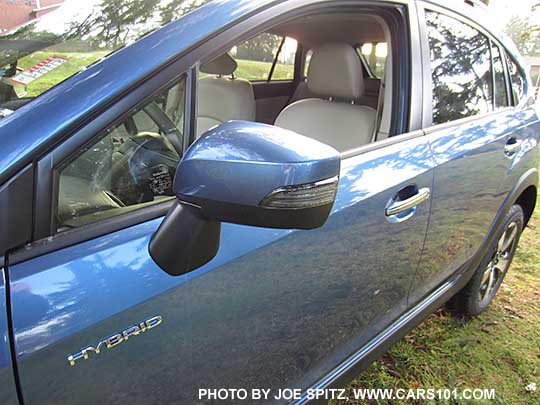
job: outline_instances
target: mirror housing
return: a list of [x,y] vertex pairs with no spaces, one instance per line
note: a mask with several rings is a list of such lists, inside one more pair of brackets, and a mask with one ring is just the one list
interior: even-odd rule
[[[170,274],[182,274],[204,264],[215,256],[219,243],[219,222],[226,222],[261,227],[285,229],[313,229],[322,226],[328,218],[336,196],[341,162],[339,153],[334,149],[315,140],[278,127],[252,122],[232,121],[210,129],[188,149],[178,167],[173,188],[177,201],[152,238],[150,245],[150,252],[155,261]],[[206,249],[201,249],[201,244],[208,245]]]
[[174,183],[174,192],[180,202],[199,206],[203,216],[210,220],[262,227],[288,229],[313,229],[323,225],[332,207],[336,195],[340,164],[340,154],[332,148],[317,141],[274,126],[250,122],[233,121],[221,125],[203,135],[187,152],[179,166]]

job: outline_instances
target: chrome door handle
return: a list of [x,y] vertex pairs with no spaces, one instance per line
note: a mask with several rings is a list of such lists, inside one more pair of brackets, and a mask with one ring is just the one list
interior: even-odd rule
[[430,188],[423,188],[419,190],[418,189],[418,193],[407,199],[402,201],[397,201],[390,204],[386,209],[385,214],[389,217],[395,215],[413,208],[426,201],[430,198]]
[[504,148],[504,153],[508,156],[509,156],[513,155],[521,150],[522,146],[522,141],[518,140],[517,141],[514,137],[513,142],[512,140],[507,143]]

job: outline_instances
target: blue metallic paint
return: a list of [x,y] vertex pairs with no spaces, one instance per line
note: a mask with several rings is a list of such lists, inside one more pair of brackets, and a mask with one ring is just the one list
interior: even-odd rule
[[[521,175],[538,159],[538,153],[528,153],[525,161],[520,163],[526,151],[530,152],[538,142],[540,135],[540,125],[534,109],[530,108],[518,113],[510,109],[462,124],[430,132],[428,137],[437,165],[435,172],[435,186],[433,190],[430,225],[423,253],[423,257],[410,298],[411,302],[416,302],[443,282],[475,254],[486,236],[504,200]],[[504,154],[504,147],[510,136],[516,136],[523,144],[523,149],[517,155],[510,158]]]
[[[474,122],[381,148],[342,161],[340,186],[331,217],[322,229],[311,231],[274,230],[223,224],[221,250],[209,264],[179,278],[166,275],[150,258],[146,247],[161,219],[150,221],[33,259],[10,267],[15,347],[25,401],[93,403],[106,399],[110,403],[134,401],[192,402],[201,381],[211,387],[307,387],[336,366],[404,312],[408,304],[419,299],[476,250],[508,191],[525,169],[538,164],[540,131],[537,114],[530,107],[516,113],[512,110]],[[92,67],[35,100],[0,122],[4,152],[0,158],[0,182],[63,132],[109,102],[179,54],[228,24],[269,3],[265,1],[225,0],[211,3]],[[165,318],[160,328],[71,368],[65,356],[119,329],[157,314]],[[430,204],[421,205],[408,221],[391,224],[384,218],[384,208],[398,190],[412,184],[433,189],[433,215],[421,262],[421,254],[428,225]],[[15,398],[7,344],[5,308],[0,308],[0,381],[5,384],[6,402]],[[523,141],[523,151],[511,159],[501,159],[502,148],[511,131]],[[5,303],[5,288],[2,280],[0,302]],[[138,64],[125,64],[124,60],[137,60]]]
[[336,150],[313,139],[273,126],[253,122],[233,121],[219,126],[207,132],[190,147],[184,156],[176,173],[174,184],[175,195],[195,197],[213,201],[218,201],[257,207],[267,195],[280,187],[312,183],[339,175],[341,158]]
[[[2,154],[0,154],[0,185],[16,170],[33,158],[45,145],[58,139],[64,132],[112,101],[168,62],[196,44],[265,5],[272,4],[267,0],[219,0],[210,3],[190,13],[178,20],[142,38],[132,45],[116,52],[105,59],[60,84],[0,121],[0,138],[2,142]],[[136,63],[125,63],[125,61],[136,61]]]
[[15,387],[14,376],[12,365],[11,351],[10,347],[9,328],[7,319],[6,296],[6,289],[5,272],[3,268],[0,268],[0,388],[0,404],[13,404],[17,403],[17,395]]
[[517,140],[521,142],[521,149],[512,159],[507,172],[500,186],[503,192],[509,192],[515,185],[523,173],[529,169],[535,167],[540,171],[540,124],[538,120],[538,107],[531,106],[518,112],[512,112],[507,114],[507,122],[509,126],[513,128]]
[[[13,287],[47,302],[47,310],[38,315],[14,310],[14,324],[21,381],[27,401],[93,402],[105,397],[116,403],[121,392],[138,400],[192,402],[201,381],[210,386],[274,387],[309,386],[401,314],[406,308],[407,293],[417,267],[428,221],[429,205],[422,205],[411,219],[400,224],[390,224],[383,215],[386,202],[401,188],[410,184],[432,187],[434,165],[425,136],[343,160],[339,190],[332,214],[322,229],[310,231],[271,230],[223,224],[220,252],[210,263],[191,273],[176,278],[166,275],[150,258],[147,251],[148,240],[160,222],[155,220],[13,266]],[[67,364],[66,355],[122,327],[155,314],[163,315],[163,325],[154,331],[72,367]],[[13,296],[13,308],[21,308],[26,296],[16,292]]]
[[[274,0],[220,0],[211,2],[157,31],[142,38],[134,44],[118,51],[101,61],[60,84],[0,121],[0,139],[2,140],[3,152],[0,156],[0,184],[30,160],[46,145],[56,140],[66,131],[129,89],[179,55],[223,28],[264,7],[278,2]],[[487,27],[492,26],[482,14],[464,7],[459,1],[456,10],[471,13]],[[521,60],[512,41],[502,36],[505,45],[517,59]],[[448,6],[446,1],[430,1],[441,6]],[[125,63],[126,59],[138,63]]]

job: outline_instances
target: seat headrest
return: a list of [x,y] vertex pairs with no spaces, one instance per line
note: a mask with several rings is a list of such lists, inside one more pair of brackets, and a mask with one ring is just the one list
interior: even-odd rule
[[313,50],[312,56],[309,65],[307,77],[307,85],[310,90],[317,95],[334,97],[351,100],[361,97],[364,92],[364,83],[362,65],[358,55],[352,46],[344,43],[327,43]]
[[200,67],[200,71],[207,74],[218,75],[230,75],[234,73],[238,66],[236,61],[227,53],[225,53],[212,61]]

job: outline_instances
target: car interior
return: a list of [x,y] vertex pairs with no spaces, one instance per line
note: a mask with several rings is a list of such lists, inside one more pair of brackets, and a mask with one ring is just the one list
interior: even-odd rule
[[[234,53],[234,49],[200,65],[197,98],[196,136],[200,137],[212,127],[231,120],[255,121],[275,125],[317,140],[345,152],[388,137],[390,132],[391,82],[391,41],[389,30],[384,19],[376,15],[357,13],[328,13],[302,17],[276,26],[266,33],[266,39],[279,38],[281,42],[261,43],[248,49],[254,54],[266,46],[272,60],[261,61],[262,57],[246,60],[246,54]],[[105,136],[74,158],[61,170],[57,211],[58,230],[76,227],[173,197],[172,183],[180,156],[183,122],[184,82],[180,82],[109,131]],[[268,69],[267,80],[249,80],[247,66]],[[280,67],[288,80],[273,79],[272,72]],[[385,43],[385,55],[374,55],[375,44]],[[286,40],[294,45],[287,55],[279,55]],[[376,77],[373,61],[378,61],[380,68]],[[371,52],[364,52],[365,43],[371,45]]]
[[289,86],[278,86],[275,81],[251,82],[235,75],[238,63],[230,53],[222,54],[210,62],[201,66],[200,71],[205,74],[199,81],[197,129],[197,136],[201,135],[213,126],[231,120],[243,120],[264,122],[308,136],[334,147],[341,152],[357,148],[379,139],[383,139],[389,135],[389,108],[391,103],[384,100],[391,97],[390,81],[386,79],[391,72],[390,53],[388,49],[384,77],[374,78],[360,50],[360,45],[367,43],[390,43],[389,36],[384,20],[376,16],[357,14],[336,13],[304,17],[273,28],[270,32],[285,38],[293,38],[301,45],[296,49],[305,65],[308,53],[310,58],[306,76]]

